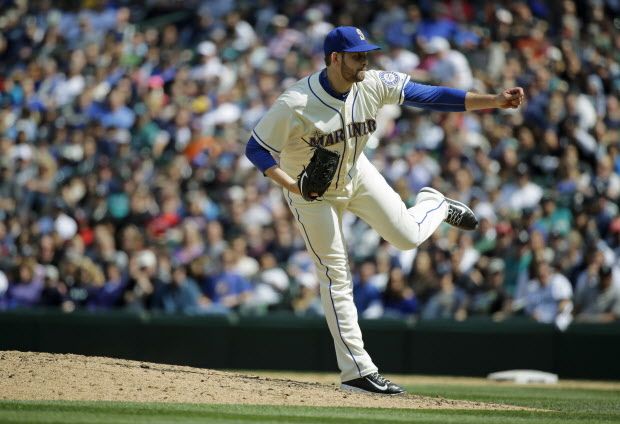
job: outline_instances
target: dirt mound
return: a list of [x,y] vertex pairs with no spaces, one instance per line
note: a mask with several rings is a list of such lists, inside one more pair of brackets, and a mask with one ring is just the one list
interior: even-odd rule
[[343,392],[335,384],[295,381],[290,379],[265,377],[181,366],[166,365],[101,357],[91,357],[76,355],[5,351],[0,352],[0,400],[59,400],[164,402],[227,404],[245,404],[408,408],[457,409],[521,409],[508,406],[407,395],[390,397]]

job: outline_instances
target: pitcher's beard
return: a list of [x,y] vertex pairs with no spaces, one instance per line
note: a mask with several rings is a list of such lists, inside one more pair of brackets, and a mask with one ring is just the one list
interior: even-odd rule
[[365,77],[365,70],[354,71],[352,68],[350,68],[343,63],[341,63],[341,74],[346,81],[351,83],[355,83],[363,81]]

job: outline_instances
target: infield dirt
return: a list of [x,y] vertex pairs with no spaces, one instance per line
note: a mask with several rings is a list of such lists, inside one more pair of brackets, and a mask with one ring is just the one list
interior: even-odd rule
[[309,406],[448,409],[491,409],[496,410],[525,409],[504,405],[426,397],[409,394],[389,397],[345,392],[338,389],[335,374],[331,383],[327,382],[324,373],[318,382],[313,382],[261,375],[244,374],[181,366],[166,365],[101,357],[91,357],[76,355],[5,351],[0,351],[0,400],[70,400],[93,401],[160,402],[230,404],[299,405]]

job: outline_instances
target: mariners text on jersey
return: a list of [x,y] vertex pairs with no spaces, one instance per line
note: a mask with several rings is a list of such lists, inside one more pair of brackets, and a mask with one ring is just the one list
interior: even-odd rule
[[[343,129],[339,129],[328,134],[321,133],[318,131],[307,141],[311,145],[329,146],[345,140],[345,132]],[[360,137],[364,136],[375,131],[377,126],[375,119],[369,119],[363,122],[354,122],[350,123],[346,126],[347,138]]]

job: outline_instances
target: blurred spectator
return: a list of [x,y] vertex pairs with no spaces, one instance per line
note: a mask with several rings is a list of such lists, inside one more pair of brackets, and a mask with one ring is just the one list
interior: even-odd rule
[[299,315],[324,315],[322,304],[319,296],[320,286],[315,271],[314,263],[308,252],[304,249],[298,250],[289,257],[287,264],[287,273],[292,277],[291,282],[291,305],[295,313]]
[[169,314],[179,314],[194,315],[214,311],[214,309],[209,309],[210,300],[203,295],[195,281],[188,277],[184,265],[178,265],[173,267],[170,281],[159,285],[153,296],[153,309],[160,309]]
[[[261,266],[257,260],[247,254],[247,243],[245,239],[239,236],[234,238],[231,243],[231,247],[236,257],[236,271],[240,273],[245,279],[250,279],[258,273]],[[261,260],[268,257],[268,268],[277,268],[277,260],[271,254],[265,253],[261,258]],[[286,273],[281,269],[280,270],[286,277]],[[263,270],[265,265],[263,264]]]
[[461,320],[466,318],[466,300],[465,293],[459,288],[455,286],[452,273],[447,270],[443,270],[439,276],[440,280],[440,286],[439,291],[434,294],[425,305],[421,315],[422,319],[454,319]]
[[513,297],[517,288],[518,280],[523,271],[527,269],[531,260],[531,252],[529,248],[529,235],[527,231],[523,230],[516,234],[509,222],[501,222],[496,227],[498,238],[495,250],[493,252],[493,257],[503,258],[505,266],[504,273],[504,285],[509,294]]
[[228,309],[235,309],[251,298],[251,285],[249,281],[242,276],[239,272],[235,270],[236,262],[236,256],[232,250],[226,249],[222,254],[221,260],[222,264],[221,270],[211,277],[207,284],[203,289],[208,297],[215,303]]
[[591,183],[594,187],[598,195],[606,196],[609,200],[620,200],[620,174],[613,172],[613,159],[608,155],[604,155],[598,159],[596,167],[596,173]]
[[560,328],[564,327],[564,320],[569,317],[573,309],[573,291],[569,281],[563,275],[556,272],[546,260],[538,260],[532,264],[533,272],[533,277],[527,284],[525,291],[524,298],[518,298],[515,302],[518,306],[522,303],[527,315],[539,322],[548,323],[556,323]]
[[605,254],[600,250],[592,248],[582,260],[583,268],[576,272],[575,285],[576,291],[584,289],[586,287],[592,287],[597,285],[599,278],[600,269],[605,265]]
[[505,265],[503,260],[499,258],[495,258],[488,262],[486,269],[486,276],[484,283],[479,291],[475,293],[470,302],[468,308],[469,315],[488,315],[496,317],[502,317],[508,310],[509,297],[503,286],[504,282],[504,277]]
[[425,303],[438,287],[437,275],[433,266],[432,257],[428,251],[419,249],[415,258],[409,279],[411,282],[411,286],[420,302]]
[[6,294],[8,301],[9,308],[16,308],[33,307],[40,303],[43,287],[44,286],[42,276],[36,274],[36,263],[32,260],[25,260],[18,265],[17,272],[13,279],[9,279],[9,284]]
[[383,294],[383,303],[384,315],[388,316],[401,317],[411,316],[419,311],[419,304],[414,292],[407,284],[401,268],[397,267],[393,267],[390,271],[386,288]]
[[122,306],[123,298],[123,294],[126,289],[127,283],[127,278],[123,274],[117,263],[113,262],[109,262],[105,264],[104,272],[105,274],[105,283],[93,294],[94,299],[91,303],[92,306],[98,309],[110,309]]
[[542,201],[542,215],[535,225],[548,235],[554,233],[561,236],[567,236],[572,227],[572,213],[566,208],[558,205],[558,201],[557,197],[550,193],[543,196]]
[[296,279],[297,289],[297,295],[293,297],[292,304],[293,309],[296,314],[309,316],[318,315],[324,315],[322,304],[319,295],[320,286],[317,278],[314,273],[303,272],[305,273],[299,273]]
[[520,163],[517,167],[517,179],[516,183],[509,183],[502,188],[502,203],[506,205],[513,211],[520,211],[527,209],[535,208],[539,203],[543,195],[543,191],[541,187],[535,183],[531,181],[529,166],[524,163]]
[[270,56],[276,59],[282,60],[286,57],[293,47],[300,45],[303,41],[303,35],[293,28],[289,27],[289,17],[280,14],[273,16],[271,23],[274,30],[274,35],[267,45]]
[[450,44],[444,37],[438,36],[433,36],[423,44],[425,53],[429,56],[427,60],[428,74],[432,81],[438,85],[442,85],[456,88],[468,91],[472,89],[473,85],[473,79],[472,72],[466,57],[460,51],[451,49]]
[[4,272],[0,271],[0,310],[5,309],[7,306],[7,298],[6,294],[8,289],[8,280]]
[[190,220],[185,220],[182,225],[182,246],[175,252],[174,259],[177,262],[184,265],[187,264],[204,253],[205,249],[202,235],[197,224]]
[[127,288],[124,294],[124,303],[129,309],[136,310],[141,310],[151,308],[152,296],[156,288],[163,283],[157,278],[157,260],[155,254],[150,250],[140,250],[133,255],[130,259],[129,266],[129,280],[127,284]]
[[[0,272],[8,278],[5,290],[0,283],[0,308],[44,306],[68,311],[80,309],[152,309],[155,294],[169,286],[178,265],[212,300],[210,308],[243,311],[257,287],[273,289],[268,309],[292,309],[299,314],[321,314],[315,272],[282,195],[242,155],[248,131],[289,83],[324,68],[322,38],[335,25],[355,25],[370,32],[383,49],[372,55],[373,67],[408,72],[414,81],[437,82],[487,93],[506,86],[524,86],[527,101],[524,109],[455,115],[395,107],[381,111],[381,126],[365,151],[407,203],[422,186],[432,185],[470,204],[482,222],[478,231],[470,234],[440,229],[433,237],[433,249],[399,253],[388,246],[359,220],[346,216],[351,261],[375,263],[372,273],[368,264],[359,266],[358,305],[364,311],[368,298],[389,297],[398,305],[412,290],[422,317],[464,317],[468,314],[493,314],[503,297],[516,297],[516,306],[525,299],[529,281],[539,281],[530,263],[547,260],[566,277],[580,299],[605,299],[613,290],[600,292],[598,269],[620,263],[620,57],[617,53],[616,2],[548,2],[542,13],[538,2],[486,3],[467,1],[411,4],[371,1],[362,8],[374,13],[354,13],[350,6],[302,0],[298,2],[207,2],[197,9],[181,5],[188,14],[171,13],[153,4],[108,3],[100,7],[43,2],[4,2],[0,12]],[[403,269],[408,285],[397,279],[386,292],[396,265]],[[545,294],[558,283],[538,287]]]
[[353,295],[354,301],[357,311],[359,317],[368,318],[376,318],[381,316],[383,312],[383,308],[381,300],[381,293],[379,289],[371,283],[371,277],[376,274],[376,267],[373,261],[364,261],[359,265],[359,269],[353,279]]
[[261,310],[266,311],[269,309],[275,309],[282,304],[288,293],[290,284],[289,277],[285,271],[279,267],[274,255],[266,251],[260,258],[260,266],[259,271],[254,279],[254,283],[251,297],[243,306],[245,310]]
[[620,319],[620,276],[614,277],[614,272],[611,267],[605,265],[598,267],[598,272],[590,278],[582,280],[581,284],[576,288],[575,299],[575,306],[576,320],[583,322],[597,322],[602,323],[614,321]]

